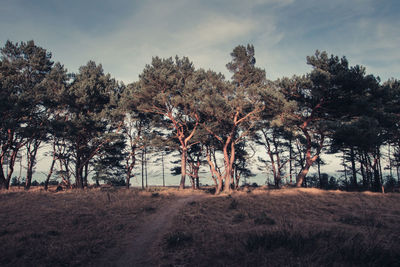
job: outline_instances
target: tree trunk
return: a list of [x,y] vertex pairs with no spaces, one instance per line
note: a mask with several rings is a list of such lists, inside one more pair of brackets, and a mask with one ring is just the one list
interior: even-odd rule
[[344,173],[345,179],[346,190],[348,190],[348,185],[347,172],[347,168],[345,160],[345,153],[343,150],[342,163],[344,170],[343,169]]
[[377,192],[381,190],[381,181],[379,171],[378,160],[377,155],[374,155],[374,161],[372,165],[373,172],[374,186],[374,190]]
[[191,182],[191,186],[192,190],[195,190],[196,188],[195,182],[195,178],[191,176],[190,178]]
[[379,173],[380,179],[380,183],[381,191],[382,193],[386,192],[384,190],[384,184],[382,168],[381,163],[381,156],[380,149],[378,146],[377,151],[377,158],[378,156],[377,160]]
[[28,143],[27,146],[27,163],[28,161],[27,168],[27,172],[25,188],[27,191],[30,188],[33,174],[33,169],[36,163],[36,158],[37,152],[40,146],[41,142],[42,141],[37,140],[33,140],[33,141]]
[[371,167],[371,162],[368,153],[364,152],[364,158],[366,165],[365,163],[366,173],[367,177],[368,189],[372,189],[373,187],[372,176]]
[[274,182],[275,186],[278,184],[277,169],[276,171],[275,161],[272,153],[269,149],[268,154],[270,158],[273,174],[274,178]]
[[394,178],[393,175],[392,171],[392,167],[391,152],[391,146],[389,142],[388,147],[388,159],[389,165],[390,177]]
[[179,189],[184,189],[185,187],[186,170],[187,156],[187,149],[186,147],[182,147],[181,162],[181,177]]
[[293,169],[292,164],[292,140],[290,137],[289,142],[289,172],[290,180],[289,184],[292,185],[293,181],[292,178],[292,173]]
[[52,162],[50,166],[50,169],[45,181],[45,182],[44,188],[47,192],[48,188],[49,181],[52,175],[54,167],[56,161],[55,157],[55,153],[53,153],[53,157]]
[[317,162],[318,172],[318,176],[321,190],[323,188],[323,184],[321,176],[320,166],[321,164],[320,165],[320,161],[318,158]]
[[128,188],[129,190],[130,184],[131,174],[131,170],[128,170],[127,174],[126,175],[126,186],[125,184],[127,190]]
[[237,167],[235,167],[235,188],[236,190],[239,189],[239,183],[241,176],[237,169]]
[[[280,173],[279,166],[277,167],[276,165],[273,151],[272,151],[270,142],[266,131],[262,131],[266,142],[265,145],[266,145],[267,153],[270,159],[272,170],[273,171],[274,183],[275,187],[279,187],[280,181]],[[276,143],[273,136],[273,142],[275,147],[275,151],[274,152],[277,153],[276,148]],[[277,158],[277,163],[279,164],[278,160]]]
[[350,152],[350,157],[352,169],[352,186],[353,188],[357,188],[358,186],[357,179],[357,175],[355,161],[355,156],[354,149],[355,148],[351,147]]
[[[208,148],[207,147],[206,158],[209,165],[213,180],[214,180],[215,184],[216,194],[218,194],[221,192],[223,181],[221,174],[217,171],[216,166],[213,162],[211,158],[210,152]],[[215,157],[215,155],[213,156]],[[213,159],[215,160],[215,158]]]
[[84,174],[83,185],[84,187],[88,187],[88,176],[89,166],[88,168],[89,162],[87,162],[84,166]]
[[52,146],[53,150],[52,161],[50,167],[49,172],[46,178],[44,186],[44,190],[48,190],[49,181],[52,175],[54,167],[56,160],[56,152],[55,139],[53,139],[53,143]]
[[125,180],[126,184],[126,189],[129,189],[130,185],[130,181],[132,168],[131,169],[132,163],[129,163],[129,160],[130,156],[129,156],[125,159],[126,161],[126,182]]
[[[235,159],[235,153],[234,142],[230,141],[233,139],[229,138],[228,138],[223,150],[224,154],[225,166],[225,177],[224,192],[226,193],[230,193],[231,191],[231,185],[233,178],[232,180],[233,163]],[[230,156],[228,150],[230,144],[231,151],[230,152]]]
[[163,187],[165,187],[165,182],[164,167],[164,154],[163,151],[161,155],[162,157],[162,173]]
[[144,149],[142,149],[141,162],[141,175],[142,185],[142,189],[146,188],[144,186]]
[[308,173],[310,168],[312,165],[318,158],[319,153],[311,157],[311,145],[308,149],[307,147],[307,152],[306,156],[305,165],[302,169],[300,173],[298,175],[296,179],[296,187],[301,187],[303,183],[304,182],[305,182],[305,186],[307,186],[306,181],[306,179],[305,179]]
[[4,173],[3,164],[1,161],[0,166],[0,189],[6,188],[6,179]]
[[301,187],[303,183],[304,182],[307,175],[312,164],[309,164],[307,160],[306,163],[304,167],[298,175],[296,181],[297,179],[296,183],[296,187]]
[[83,189],[84,188],[83,181],[83,166],[81,166],[82,162],[81,161],[81,155],[79,151],[77,153],[77,161],[75,167],[75,173],[76,183],[76,187],[79,188]]
[[280,159],[277,148],[276,150],[276,154],[277,170],[276,185],[275,183],[276,188],[280,188],[281,184],[282,177],[281,176],[281,171],[282,167]]
[[319,145],[316,152],[314,156],[311,156],[311,149],[312,147],[311,138],[307,130],[303,129],[302,129],[304,134],[305,134],[307,141],[306,153],[305,160],[305,165],[299,174],[296,179],[296,187],[300,187],[304,181],[305,185],[306,186],[307,186],[306,181],[306,177],[309,171],[309,169],[316,160],[318,159],[323,146],[324,140],[324,136],[322,133],[319,141]]
[[145,172],[145,178],[146,188],[148,188],[148,180],[147,165],[147,150],[145,146],[144,152],[144,156]]
[[194,175],[195,189],[199,190],[198,189],[200,188],[199,181],[199,174],[200,164],[200,160],[198,156],[197,158],[196,165],[194,167]]
[[31,185],[33,172],[32,169],[32,164],[33,166],[32,162],[28,162],[26,179],[25,182],[25,190],[29,190]]
[[10,159],[9,157],[8,172],[6,182],[6,188],[8,191],[10,184],[11,179],[14,169],[15,161],[18,154],[19,148],[21,147],[18,147],[13,150],[12,151]]
[[200,189],[200,186],[198,174],[197,174],[195,179],[196,185],[196,189]]
[[364,189],[368,188],[367,176],[366,175],[364,165],[365,167],[365,161],[364,163],[363,157],[364,156],[360,155],[359,164],[360,162],[360,167],[363,183],[363,187]]

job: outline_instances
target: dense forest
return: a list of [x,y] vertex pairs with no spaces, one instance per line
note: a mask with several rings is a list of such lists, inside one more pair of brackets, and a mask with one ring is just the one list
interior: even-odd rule
[[[345,189],[383,191],[385,186],[393,188],[399,185],[400,147],[400,81],[393,79],[383,82],[377,77],[367,73],[364,67],[359,65],[351,66],[346,58],[317,51],[305,60],[312,70],[303,76],[286,77],[273,81],[268,79],[265,70],[256,66],[255,51],[252,45],[235,47],[231,53],[231,61],[225,65],[232,74],[230,80],[211,70],[197,69],[187,57],[163,58],[155,57],[144,69],[136,82],[126,85],[105,74],[101,65],[90,61],[75,73],[69,73],[60,62],[54,63],[50,52],[31,41],[16,43],[8,41],[1,50],[0,73],[0,123],[1,139],[0,188],[7,189],[14,183],[12,179],[19,162],[26,162],[25,189],[30,188],[40,149],[46,148],[50,162],[45,188],[54,177],[67,186],[87,187],[91,178],[97,184],[105,182],[129,186],[135,168],[143,167],[147,155],[163,158],[168,154],[179,159],[180,166],[173,171],[181,175],[180,188],[190,181],[193,188],[200,187],[199,169],[206,165],[215,184],[216,193],[223,191],[228,192],[240,186],[242,178],[250,176],[254,170],[252,163],[260,152],[264,155],[257,160],[273,175],[275,187],[282,187],[285,176],[293,186],[314,186],[322,188],[334,188],[339,182],[320,172],[323,154],[339,154],[342,158],[344,180],[340,183]],[[311,166],[317,166],[318,175],[312,180],[308,176]]]

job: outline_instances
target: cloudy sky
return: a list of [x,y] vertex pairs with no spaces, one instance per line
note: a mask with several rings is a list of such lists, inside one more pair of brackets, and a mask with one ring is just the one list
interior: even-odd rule
[[324,50],[331,54],[347,57],[352,65],[359,64],[364,65],[368,72],[379,76],[384,80],[392,77],[400,78],[400,20],[398,15],[400,10],[400,0],[337,0],[333,1],[317,0],[187,0],[99,0],[95,1],[77,0],[1,0],[0,11],[0,46],[3,47],[6,40],[15,42],[31,40],[53,53],[53,59],[62,62],[71,72],[75,72],[90,59],[103,64],[104,69],[118,79],[128,83],[136,80],[146,64],[150,63],[152,56],[168,57],[177,55],[187,56],[194,62],[195,66],[222,72],[230,77],[224,65],[230,60],[229,54],[236,45],[250,43],[255,46],[257,65],[265,69],[269,79],[306,73],[310,70],[305,61],[306,56],[314,53],[316,49]]

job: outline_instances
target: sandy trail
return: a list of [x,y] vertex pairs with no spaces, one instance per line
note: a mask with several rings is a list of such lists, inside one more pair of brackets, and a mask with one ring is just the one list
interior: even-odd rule
[[184,205],[189,202],[194,201],[202,197],[202,195],[193,194],[195,195],[184,196],[168,202],[158,208],[154,214],[149,215],[141,225],[137,228],[135,232],[127,235],[124,243],[127,243],[125,251],[123,253],[116,251],[112,251],[110,255],[106,256],[107,260],[101,263],[102,266],[154,266],[159,254],[160,243],[163,237],[168,231],[168,230],[172,225],[173,219]]

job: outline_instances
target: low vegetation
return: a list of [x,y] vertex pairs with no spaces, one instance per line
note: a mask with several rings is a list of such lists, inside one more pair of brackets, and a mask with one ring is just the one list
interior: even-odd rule
[[[314,189],[298,189],[268,190],[258,189],[249,193],[240,192],[227,196],[215,196],[185,207],[175,221],[175,228],[166,235],[163,249],[164,253],[159,265],[166,266],[178,265],[183,266],[396,266],[400,261],[400,235],[398,229],[400,222],[400,196],[396,194],[352,193],[337,191],[326,191]],[[171,233],[190,233],[190,239],[183,241],[181,245],[171,249],[170,240]]]
[[201,196],[186,202],[160,240],[153,240],[159,247],[150,262],[160,266],[386,266],[396,266],[400,260],[400,195],[395,193],[384,194],[367,192],[326,191],[317,189],[290,189],[274,190],[263,188],[252,188],[235,192],[230,195],[212,195],[204,189],[203,193],[184,190],[154,188],[147,190],[111,188],[57,191],[51,187],[49,191],[39,190],[24,191],[15,189],[0,192],[0,234],[1,266],[44,266],[97,265],[117,261],[109,257],[109,251],[129,251],[125,238],[135,232],[140,225],[146,225],[149,219],[179,198],[188,197],[195,193]]
[[119,241],[126,233],[133,232],[137,226],[147,215],[156,212],[161,202],[170,201],[170,196],[166,193],[159,193],[156,198],[153,192],[141,191],[133,189],[129,190],[122,190],[110,189],[73,190],[58,192],[53,188],[49,192],[38,190],[27,192],[15,190],[0,193],[0,249],[1,253],[0,266],[66,266],[87,265],[103,255],[105,251],[120,246]]

